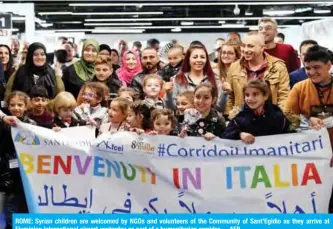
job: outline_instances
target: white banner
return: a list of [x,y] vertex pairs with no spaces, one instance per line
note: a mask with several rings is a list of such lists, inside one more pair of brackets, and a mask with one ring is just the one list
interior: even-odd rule
[[300,134],[292,134],[258,137],[253,145],[246,145],[241,142],[217,139],[210,141],[197,137],[180,138],[167,136],[140,136],[134,133],[122,132],[112,135],[105,134],[92,141],[82,138],[71,139],[65,135],[46,129],[21,123],[18,128],[12,128],[12,134],[24,173],[21,172],[30,211],[46,213],[192,213],[327,213],[333,183],[332,170],[329,166],[332,152],[327,130],[316,131]]

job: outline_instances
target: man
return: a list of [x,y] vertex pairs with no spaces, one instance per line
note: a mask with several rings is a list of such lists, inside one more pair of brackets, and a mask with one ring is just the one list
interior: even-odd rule
[[160,48],[160,44],[159,40],[158,40],[154,38],[150,39],[147,41],[147,48],[152,48],[156,50],[158,52]]
[[229,33],[227,37],[227,41],[241,42],[241,37],[239,33],[235,32],[230,32],[232,33]]
[[159,58],[156,49],[152,48],[146,48],[142,51],[141,56],[141,62],[143,70],[143,71],[134,77],[133,79],[130,87],[131,87],[137,92],[138,96],[140,99],[144,99],[143,85],[142,85],[144,77],[148,75],[155,74],[156,74],[160,75],[158,71],[160,70],[159,65]]
[[285,35],[282,33],[278,33],[276,37],[275,38],[275,43],[282,44],[284,44],[285,39]]
[[265,37],[265,52],[284,61],[287,67],[289,73],[296,70],[301,67],[298,58],[294,49],[291,45],[283,44],[276,44],[274,40],[277,34],[277,23],[275,19],[266,17],[259,20],[259,32],[263,34]]
[[132,50],[139,51],[137,52],[141,53],[142,43],[140,41],[136,41],[132,43],[134,44],[133,45]]
[[15,38],[12,38],[11,41],[11,50],[13,58],[14,63],[15,67],[18,63],[19,65],[19,57],[18,57],[20,46],[19,40]]
[[210,61],[214,62],[216,65],[218,62],[218,58],[219,52],[221,48],[221,46],[225,43],[225,39],[221,38],[217,38],[215,42],[214,48],[214,52],[209,55]]
[[272,103],[283,107],[287,99],[289,91],[289,76],[285,65],[283,61],[264,52],[265,42],[263,35],[262,35],[257,32],[250,32],[245,37],[243,41],[243,57],[231,65],[228,71],[227,80],[230,85],[230,92],[228,102],[227,101],[226,114],[228,114],[234,107],[235,109],[230,113],[231,117],[234,112],[242,107],[244,103],[243,89],[248,80],[259,78],[269,82],[271,91]]
[[[331,61],[331,55],[326,48],[316,45],[309,48],[304,57],[304,63],[305,69],[308,79],[298,83],[294,86],[289,95],[285,108],[285,112],[287,116],[294,124],[298,125],[299,116],[302,115],[308,118],[308,126],[314,129],[328,128],[332,148],[333,146],[333,79],[329,72],[332,64]],[[332,196],[329,205],[329,213],[333,213],[333,199]],[[332,165],[332,159],[331,161],[331,167]]]
[[[304,67],[299,69],[298,69],[290,73],[290,88],[292,89],[295,84],[308,78]],[[304,40],[301,44],[299,49],[300,51],[301,56],[300,57],[303,64],[304,66],[304,58],[306,53],[309,48],[319,44],[316,41],[312,40]]]

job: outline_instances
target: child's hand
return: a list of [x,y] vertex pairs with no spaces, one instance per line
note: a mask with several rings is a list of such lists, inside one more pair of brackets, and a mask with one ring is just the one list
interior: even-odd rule
[[173,78],[171,77],[169,82],[164,83],[164,90],[168,92],[170,92],[173,88]]
[[309,122],[311,128],[317,130],[321,129],[321,128],[325,127],[323,120],[315,117],[310,117]]
[[209,141],[216,137],[215,135],[209,132],[207,132],[204,136],[203,134],[204,139]]
[[183,137],[187,136],[187,132],[185,128],[183,128],[178,135],[180,138],[185,138]]
[[97,122],[95,120],[91,119],[87,122],[87,125],[96,126],[97,128]]
[[83,103],[79,106],[83,109],[87,108],[91,105],[88,103]]
[[222,83],[222,90],[227,93],[231,91],[231,86],[228,82],[224,81]]
[[62,129],[61,128],[57,126],[58,127],[53,127],[52,129],[54,130],[52,131],[58,132]]
[[17,117],[15,116],[8,116],[6,115],[3,119],[4,122],[8,125],[12,127],[16,127],[16,126],[19,121]]
[[246,144],[253,144],[255,142],[255,138],[252,134],[244,132],[241,132],[240,135],[241,140]]
[[149,135],[158,135],[158,132],[156,131],[153,131],[149,132]]
[[142,129],[136,128],[135,127],[135,132],[140,135],[146,132]]

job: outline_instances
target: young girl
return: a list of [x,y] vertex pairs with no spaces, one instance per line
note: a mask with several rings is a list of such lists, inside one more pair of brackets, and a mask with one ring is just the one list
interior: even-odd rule
[[96,82],[87,82],[81,89],[78,98],[78,107],[74,108],[73,117],[81,122],[85,122],[87,124],[91,124],[99,127],[102,123],[107,122],[107,114],[108,108],[107,110],[108,104],[107,98],[105,95],[109,93],[105,91],[108,89],[103,84]]
[[172,110],[166,109],[157,109],[153,111],[151,115],[151,121],[153,128],[153,130],[148,134],[155,135],[175,135],[175,133],[173,131],[174,127],[176,126],[174,114]]
[[149,106],[153,106],[156,108],[161,109],[165,108],[165,106],[164,101],[160,98],[160,94],[163,86],[163,81],[160,76],[156,75],[147,75],[143,80],[143,90],[145,94],[145,97],[144,102]]
[[222,137],[224,131],[226,126],[224,118],[218,114],[218,112],[213,108],[217,99],[217,95],[216,91],[210,83],[203,83],[196,87],[194,94],[194,107],[198,112],[199,116],[195,122],[190,124],[184,123],[182,131],[180,135],[182,137],[186,134],[190,136],[203,136],[206,140],[210,140],[216,137]]
[[142,101],[137,101],[133,103],[129,107],[128,111],[127,120],[128,128],[130,131],[134,131],[140,134],[145,132],[149,132],[151,129],[151,122],[150,124],[151,112],[155,109],[152,107],[150,107]]
[[223,138],[238,140],[240,139],[247,144],[252,144],[255,140],[255,136],[260,136],[280,134],[291,132],[289,130],[290,123],[284,115],[280,108],[269,101],[269,86],[262,80],[256,79],[248,82],[244,89],[245,103],[244,108],[229,124],[225,131]]
[[[12,228],[12,214],[17,213],[28,213],[28,211],[25,197],[19,169],[18,162],[14,145],[11,134],[11,129],[4,122],[0,122],[0,150],[1,154],[0,167],[0,192],[5,192],[5,197],[4,212],[7,224],[6,228]],[[32,120],[28,118],[25,114],[28,108],[29,97],[23,92],[13,91],[15,92],[10,93],[7,99],[8,109],[10,114],[17,117],[21,122],[27,123],[35,125],[36,123]]]
[[102,124],[100,128],[99,134],[104,134],[102,133],[110,132],[111,134],[119,131],[126,130],[126,122],[127,114],[130,103],[127,99],[118,97],[111,102],[110,107],[108,113],[109,118],[109,122],[107,123]]
[[176,118],[179,124],[183,123],[184,119],[184,111],[187,109],[194,108],[194,93],[191,91],[183,91],[185,92],[181,92],[177,97],[177,101],[176,104],[177,108],[176,113]]
[[73,112],[77,105],[77,101],[76,103],[74,96],[71,93],[67,92],[61,92],[55,97],[53,106],[54,116],[55,114],[53,125],[53,129],[57,131],[61,129],[62,128],[74,127],[76,126],[85,125],[85,122],[80,122],[76,119],[73,116]]
[[120,88],[118,92],[118,96],[121,98],[125,98],[128,99],[129,102],[134,102],[136,100],[137,94],[135,90],[131,88]]

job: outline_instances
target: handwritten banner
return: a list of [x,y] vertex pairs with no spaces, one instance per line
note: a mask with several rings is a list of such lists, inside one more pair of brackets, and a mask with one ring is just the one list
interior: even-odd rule
[[31,213],[201,213],[327,213],[333,183],[332,170],[328,165],[332,154],[328,133],[324,130],[299,134],[277,135],[257,138],[254,144],[246,145],[241,142],[217,139],[206,141],[202,138],[187,137],[183,139],[167,136],[141,136],[134,133],[122,132],[113,135],[105,134],[96,139],[79,138],[80,129],[73,139],[62,133],[26,124],[21,124],[11,131],[20,160],[20,168],[29,208]]

